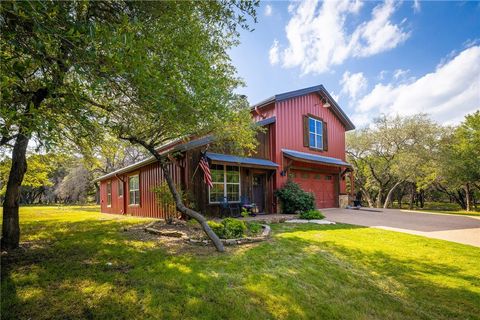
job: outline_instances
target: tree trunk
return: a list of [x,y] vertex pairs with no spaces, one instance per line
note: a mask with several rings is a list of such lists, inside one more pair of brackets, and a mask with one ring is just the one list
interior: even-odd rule
[[376,208],[381,208],[382,206],[382,196],[383,190],[384,189],[380,188],[376,199]]
[[205,217],[199,213],[191,209],[186,207],[183,203],[181,197],[177,191],[173,180],[170,174],[170,171],[167,164],[160,160],[160,165],[162,169],[164,177],[173,196],[175,201],[177,210],[186,215],[193,218],[198,221],[201,225],[204,231],[207,235],[212,241],[216,248],[220,252],[224,252],[224,248],[223,244],[218,237],[209,226]]
[[100,203],[100,187],[98,183],[99,182],[95,182],[94,184],[95,188],[95,202],[98,206]]
[[29,138],[20,132],[16,139],[12,154],[12,162],[6,189],[5,198],[3,204],[3,221],[2,230],[1,249],[4,250],[18,249],[20,237],[19,216],[19,205],[20,189],[27,167],[26,154]]
[[374,207],[374,204],[372,199],[370,195],[366,190],[362,189],[362,192],[364,196],[367,201],[369,207],[372,208]]
[[470,188],[470,184],[468,183],[467,182],[465,186],[466,200],[466,211],[470,211],[471,209],[471,199]]
[[387,195],[384,203],[383,208],[386,209],[391,201],[391,198],[394,191],[403,181],[398,181],[390,190]]
[[412,183],[411,185],[410,198],[409,209],[412,210],[413,208],[413,206],[415,198],[416,188],[415,184]]
[[424,202],[425,192],[422,188],[420,191],[419,197],[420,203],[420,207],[423,208],[424,208]]

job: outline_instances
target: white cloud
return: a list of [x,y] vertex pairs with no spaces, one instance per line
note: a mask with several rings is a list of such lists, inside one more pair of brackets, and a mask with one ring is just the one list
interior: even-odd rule
[[364,120],[366,115],[371,119],[381,113],[396,115],[410,115],[421,112],[430,114],[434,120],[448,124],[461,122],[465,114],[480,110],[480,63],[480,46],[474,46],[463,51],[449,61],[437,67],[434,72],[429,73],[416,80],[409,83],[403,83],[377,84],[372,91],[358,101],[356,118]]
[[410,71],[411,70],[396,69],[393,74],[394,79],[397,80],[402,80],[406,79],[408,74]]
[[355,31],[352,36],[352,40],[355,50],[354,55],[366,57],[394,48],[404,41],[409,37],[408,33],[403,31],[399,25],[392,24],[390,19],[395,10],[395,2],[388,0],[383,4],[375,7],[372,12],[372,18],[370,21],[362,23]]
[[362,2],[349,0],[333,1],[306,0],[300,3],[290,4],[289,11],[292,15],[286,27],[286,36],[288,40],[288,46],[279,53],[279,58],[282,63],[283,67],[300,67],[304,74],[311,73],[322,73],[328,71],[332,65],[338,65],[344,62],[349,57],[367,57],[394,48],[407,39],[409,34],[403,30],[401,26],[392,23],[391,18],[396,9],[395,3],[389,0],[374,7],[371,13],[371,19],[357,24],[351,34],[346,31],[346,20],[358,14],[362,6]]
[[276,65],[279,61],[279,44],[277,40],[274,40],[274,41],[269,51],[269,60],[271,65]]
[[265,16],[271,16],[273,11],[272,6],[269,4],[268,3],[265,7],[265,8],[264,12]]
[[414,11],[414,13],[419,13],[421,10],[420,0],[414,0],[413,3],[412,7]]
[[362,72],[358,73],[351,74],[350,72],[346,71],[343,75],[342,80],[339,82],[342,86],[342,93],[348,94],[352,99],[356,99],[359,93],[362,93],[366,89],[368,84],[367,80]]

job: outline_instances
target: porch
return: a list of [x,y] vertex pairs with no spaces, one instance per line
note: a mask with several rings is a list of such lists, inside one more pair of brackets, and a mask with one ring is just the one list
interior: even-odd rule
[[213,187],[208,189],[208,193],[205,200],[205,207],[207,212],[216,216],[240,216],[243,207],[255,213],[270,213],[275,212],[273,193],[275,174],[279,165],[267,159],[248,157],[242,157],[217,153],[208,152],[204,155],[209,159]]

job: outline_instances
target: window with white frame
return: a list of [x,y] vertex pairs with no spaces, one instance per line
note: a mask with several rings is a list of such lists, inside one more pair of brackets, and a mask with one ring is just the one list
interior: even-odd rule
[[240,168],[236,166],[222,165],[216,164],[212,164],[210,167],[212,177],[212,181],[213,187],[209,189],[209,203],[217,203],[222,202],[226,198],[228,202],[240,202]]
[[323,149],[323,122],[320,120],[310,117],[309,118],[309,144],[310,148]]
[[107,191],[107,207],[111,207],[112,199],[112,185],[110,180],[109,182],[108,180],[106,189]]
[[139,176],[137,175],[133,175],[129,177],[129,205],[139,205],[140,203],[140,197],[139,180]]

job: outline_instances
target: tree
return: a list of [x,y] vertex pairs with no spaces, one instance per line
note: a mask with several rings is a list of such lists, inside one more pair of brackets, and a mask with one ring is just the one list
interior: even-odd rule
[[[123,135],[131,133],[131,126],[156,128],[150,132],[153,136],[149,143],[142,143],[152,151],[151,143],[176,138],[176,131],[186,136],[202,134],[235,117],[229,110],[233,89],[240,84],[229,61],[227,50],[237,43],[239,27],[248,28],[246,17],[255,15],[256,2],[227,0],[202,2],[130,2],[122,1],[44,2],[40,1],[18,2],[3,2],[0,8],[1,20],[1,88],[0,147],[12,146],[12,161],[3,206],[2,249],[18,248],[20,238],[18,208],[20,189],[27,168],[26,151],[31,139],[40,147],[47,149],[73,143],[82,152],[89,152],[108,127]],[[117,121],[131,119],[126,129]],[[135,135],[129,135],[128,140],[134,142]]]
[[92,174],[86,169],[82,162],[78,162],[76,166],[70,168],[67,174],[62,181],[55,190],[55,194],[61,199],[65,202],[70,203],[85,203],[87,199],[88,192],[91,187]]
[[438,188],[453,197],[466,211],[471,211],[472,193],[472,187],[480,188],[480,110],[474,113],[466,116],[464,121],[455,129],[449,139],[442,145],[438,177],[439,175]]
[[433,122],[424,113],[406,117],[389,117],[383,116],[374,120],[374,127],[361,129],[347,135],[347,153],[355,168],[357,184],[371,206],[375,198],[375,204],[378,208],[382,207],[386,208],[390,204],[394,191],[403,184],[408,182],[416,188],[416,183],[422,179],[427,179],[428,173],[424,174],[422,170],[428,170],[432,152],[438,149],[438,139],[442,132],[437,124]]

